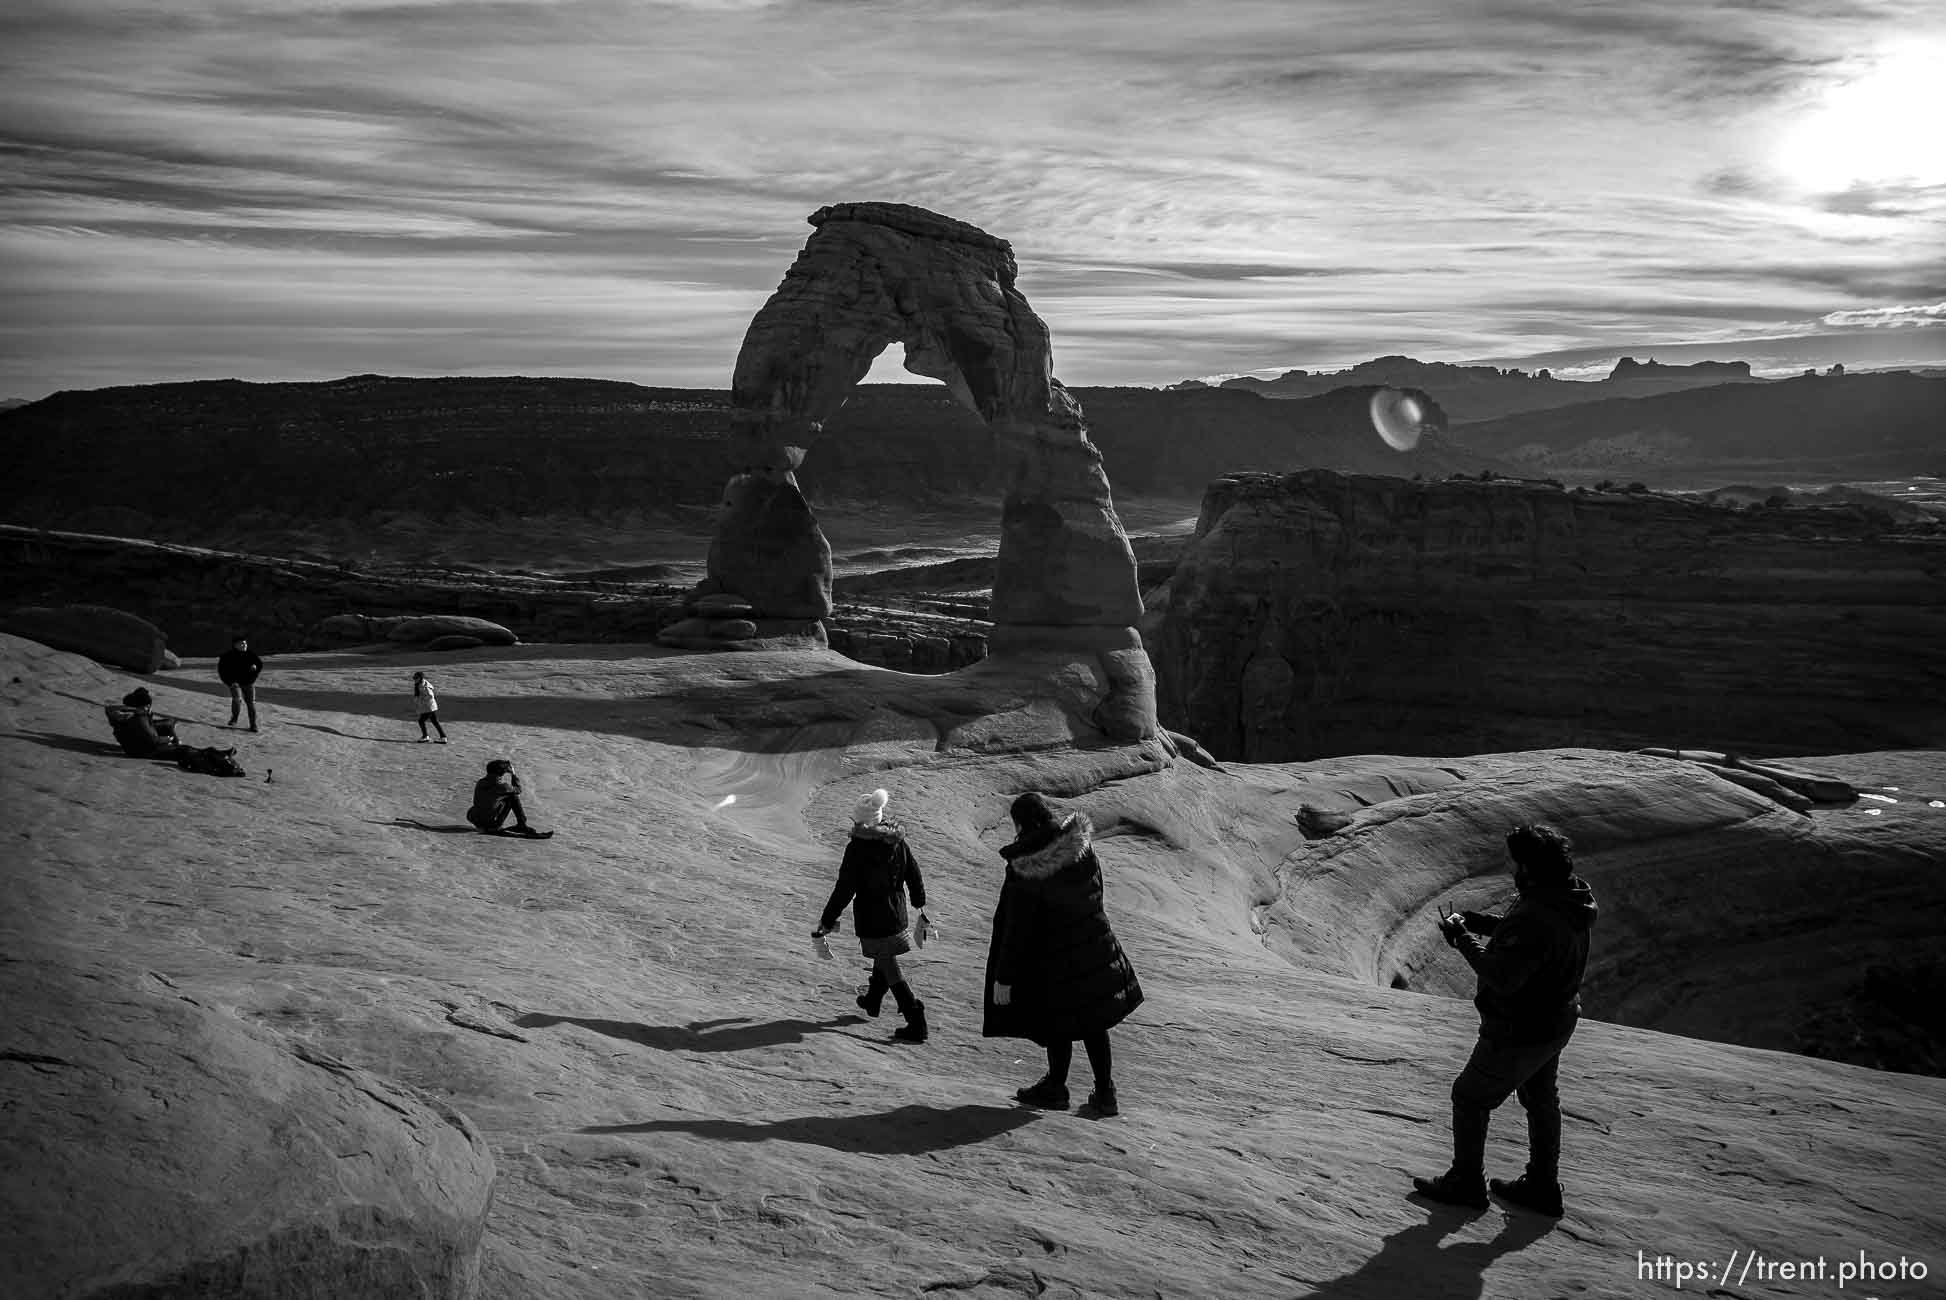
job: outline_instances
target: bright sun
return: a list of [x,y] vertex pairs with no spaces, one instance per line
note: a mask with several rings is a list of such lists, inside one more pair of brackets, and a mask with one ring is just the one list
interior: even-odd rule
[[1827,194],[1859,185],[1914,184],[1924,186],[1946,184],[1946,72],[1946,36],[1905,41],[1891,47],[1862,75],[1830,87],[1807,113],[1787,130],[1779,145],[1778,163],[1787,175],[1807,189]]

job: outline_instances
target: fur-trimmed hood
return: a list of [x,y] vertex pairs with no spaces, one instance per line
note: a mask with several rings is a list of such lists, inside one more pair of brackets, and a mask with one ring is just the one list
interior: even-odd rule
[[867,825],[853,824],[849,833],[853,839],[894,843],[904,838],[904,829],[898,821],[886,820]]
[[1086,815],[1076,812],[1063,817],[1051,839],[1025,843],[1018,841],[1002,847],[1001,854],[1020,877],[1032,881],[1046,880],[1077,861],[1089,851],[1092,841],[1092,824]]

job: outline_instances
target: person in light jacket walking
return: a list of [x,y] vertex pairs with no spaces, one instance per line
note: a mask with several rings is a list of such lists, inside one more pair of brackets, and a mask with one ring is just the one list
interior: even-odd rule
[[439,732],[438,744],[447,744],[447,737],[438,717],[438,705],[433,686],[423,671],[415,671],[412,681],[413,695],[418,714],[418,723],[421,734],[419,743],[429,743],[428,723]]

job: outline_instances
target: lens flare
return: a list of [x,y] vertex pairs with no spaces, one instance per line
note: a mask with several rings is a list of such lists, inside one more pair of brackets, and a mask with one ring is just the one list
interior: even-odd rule
[[736,802],[736,797],[733,793],[725,796],[713,806],[712,811],[720,810]]
[[1414,450],[1420,440],[1424,413],[1419,402],[1413,397],[1397,389],[1381,388],[1373,393],[1370,404],[1370,417],[1375,430],[1387,445],[1401,452]]

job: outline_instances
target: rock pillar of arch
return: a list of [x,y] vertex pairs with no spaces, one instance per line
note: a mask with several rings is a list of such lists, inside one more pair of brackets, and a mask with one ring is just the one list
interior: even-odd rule
[[709,556],[704,600],[746,605],[752,620],[821,619],[831,611],[831,553],[794,475],[823,427],[887,345],[902,343],[906,370],[942,381],[991,428],[1006,485],[989,646],[992,660],[1061,658],[1083,670],[1061,674],[1071,687],[1095,698],[1086,710],[1099,730],[1120,741],[1156,736],[1153,672],[1135,627],[1143,611],[1132,550],[1114,508],[1100,453],[1088,436],[1080,407],[1052,375],[1049,331],[1016,287],[1016,263],[1010,244],[975,227],[913,206],[856,202],[823,207],[808,219],[816,230],[747,331],[733,376],[732,473]]

